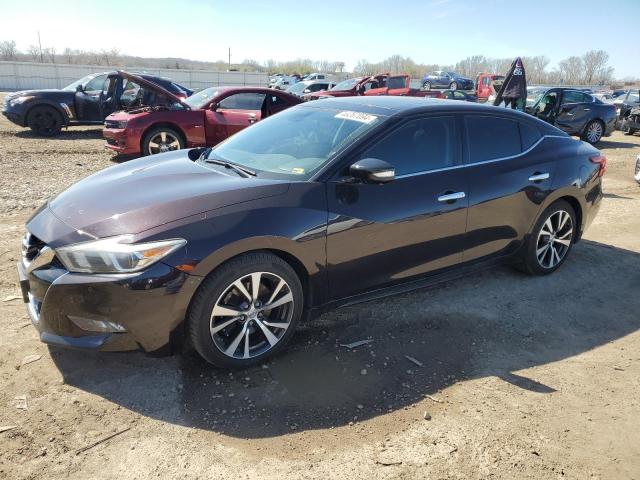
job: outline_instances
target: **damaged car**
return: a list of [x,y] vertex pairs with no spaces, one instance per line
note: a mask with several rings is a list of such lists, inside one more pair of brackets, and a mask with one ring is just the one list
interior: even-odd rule
[[[12,93],[6,96],[1,112],[8,120],[22,127],[29,127],[36,135],[48,137],[58,135],[63,127],[79,125],[100,125],[108,115],[115,111],[131,106],[136,102],[154,106],[157,98],[147,90],[133,87],[121,71],[113,71],[87,75],[61,89],[30,90]],[[184,99],[193,94],[191,90],[176,83],[167,78],[144,74],[138,76],[153,85],[159,85],[176,96]]]
[[213,146],[237,132],[269,116],[302,102],[300,98],[282,91],[261,87],[211,87],[203,90],[186,99],[181,99],[164,88],[147,81],[136,75],[123,73],[130,82],[140,85],[163,100],[154,106],[145,104],[141,106],[137,105],[112,114],[106,118],[103,135],[106,140],[105,147],[120,154],[129,155],[149,155],[187,148]]
[[622,131],[627,135],[632,135],[638,131],[640,131],[640,107],[633,107],[627,114],[623,119],[621,127]]

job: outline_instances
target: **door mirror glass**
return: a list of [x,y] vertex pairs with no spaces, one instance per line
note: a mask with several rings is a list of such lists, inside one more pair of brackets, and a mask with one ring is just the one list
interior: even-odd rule
[[392,165],[382,160],[374,158],[366,158],[358,161],[350,166],[349,171],[350,175],[366,183],[387,183],[393,181],[395,178],[395,170]]

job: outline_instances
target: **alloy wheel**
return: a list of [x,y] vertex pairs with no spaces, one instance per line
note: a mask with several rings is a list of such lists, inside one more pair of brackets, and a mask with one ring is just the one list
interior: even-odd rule
[[254,272],[241,277],[226,287],[216,302],[211,314],[210,323],[210,333],[215,346],[226,356],[237,359],[249,359],[265,353],[271,349],[282,339],[290,325],[294,310],[294,300],[292,290],[284,279],[275,273],[267,272]]
[[456,82],[452,82],[450,86],[450,89],[455,91],[456,89],[457,91],[457,84]]
[[538,235],[536,246],[536,255],[539,265],[547,270],[556,267],[565,257],[571,245],[573,237],[573,225],[571,216],[566,210],[557,210],[550,215],[543,225]]
[[148,146],[149,154],[154,154],[167,152],[180,149],[180,143],[178,139],[171,133],[162,131],[157,134],[153,136],[149,142]]
[[586,135],[589,143],[597,143],[601,138],[603,133],[603,129],[601,124],[597,121],[590,123],[587,129]]

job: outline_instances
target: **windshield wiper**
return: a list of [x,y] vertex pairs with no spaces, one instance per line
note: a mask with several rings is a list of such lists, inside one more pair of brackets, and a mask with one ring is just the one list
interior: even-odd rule
[[204,162],[223,166],[228,169],[231,169],[242,176],[248,178],[251,176],[257,176],[256,172],[247,168],[229,161],[218,158],[208,158],[213,148],[209,147],[203,151],[200,157]]

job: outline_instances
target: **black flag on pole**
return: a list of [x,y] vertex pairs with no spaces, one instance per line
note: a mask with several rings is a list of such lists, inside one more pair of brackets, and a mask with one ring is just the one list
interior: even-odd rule
[[510,68],[494,101],[494,105],[498,106],[504,101],[522,99],[526,99],[527,94],[526,73],[521,58],[517,57],[512,63]]

